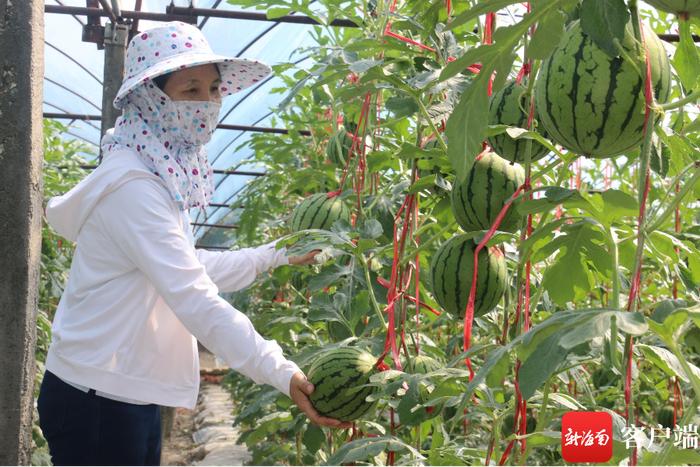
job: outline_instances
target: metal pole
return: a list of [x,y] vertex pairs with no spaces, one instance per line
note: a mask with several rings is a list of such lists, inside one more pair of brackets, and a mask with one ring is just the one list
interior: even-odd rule
[[0,0],[0,120],[0,164],[0,259],[0,420],[0,465],[31,465],[32,433],[36,368],[36,320],[40,278],[43,182],[42,176],[43,142],[42,113],[44,61],[44,0],[9,1]]
[[[288,134],[290,130],[282,128],[275,128],[246,125],[226,124],[218,124],[217,129],[241,131],[244,132],[256,132],[280,134]],[[68,113],[63,113],[45,112],[43,118],[79,120],[101,120],[101,116],[97,115],[92,115]],[[298,130],[299,135],[310,136],[311,132],[309,130]]]
[[[113,127],[117,118],[122,112],[113,106],[113,101],[122,83],[125,56],[128,40],[129,26],[124,24],[117,24],[109,22],[105,26],[104,38],[105,54],[104,59],[102,113],[102,120],[100,141],[107,130]],[[100,164],[103,156],[100,148],[99,159]]]
[[[268,19],[266,13],[260,13],[240,11],[218,10],[200,8],[178,7],[168,7],[168,13],[141,12],[126,10],[121,10],[121,18],[127,18],[158,21],[173,21],[178,20],[196,24],[198,15],[212,17],[261,21],[317,25],[321,23],[310,17],[298,15],[288,15],[273,19]],[[92,8],[51,5],[45,5],[45,13],[52,13],[109,17],[108,13],[100,8]],[[354,22],[344,19],[338,19],[331,22],[330,26],[347,27],[359,27]]]

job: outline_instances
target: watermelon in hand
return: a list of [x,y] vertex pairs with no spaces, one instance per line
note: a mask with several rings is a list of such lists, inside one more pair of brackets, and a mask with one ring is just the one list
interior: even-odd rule
[[376,371],[376,358],[366,351],[353,347],[344,347],[328,351],[319,356],[312,364],[308,373],[308,380],[316,387],[310,398],[313,406],[321,415],[344,421],[351,421],[359,418],[365,414],[374,406],[374,402],[367,402],[366,398],[376,390],[375,386],[362,386],[369,383],[369,379]]

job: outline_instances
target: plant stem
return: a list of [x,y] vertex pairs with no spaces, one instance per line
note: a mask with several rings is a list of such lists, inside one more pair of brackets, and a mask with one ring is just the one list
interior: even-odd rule
[[[654,220],[655,221],[645,227],[645,233],[649,234],[654,231],[659,229],[664,222],[674,213],[676,208],[682,200],[694,187],[700,178],[700,162],[695,162],[694,166],[695,168],[695,172],[689,182],[684,185],[680,192],[676,195],[671,204],[667,206],[666,210]],[[671,189],[674,189],[676,183],[673,183]]]
[[[538,414],[536,426],[534,432],[538,433],[543,431],[544,427],[549,421],[547,418],[547,408],[549,397],[551,385],[551,377],[545,382],[542,399],[540,406],[540,410]],[[521,461],[527,461],[529,453],[531,449],[531,445],[529,442],[526,446],[526,450],[521,459]]]
[[435,135],[442,149],[447,152],[448,150],[447,145],[444,140],[442,136],[431,119],[426,107],[422,101],[419,96],[414,96],[414,98],[418,104],[421,112],[429,125],[432,131]]
[[416,254],[422,251],[436,241],[441,238],[445,232],[454,229],[456,222],[452,222],[444,227],[428,240],[425,242],[423,242],[416,248],[408,254],[401,260],[400,265],[405,265],[406,263],[414,258]]
[[376,313],[383,327],[385,332],[388,328],[387,324],[384,319],[381,308],[375,296],[369,271],[369,267],[363,254],[356,255],[359,259],[363,269],[367,287],[371,302]]
[[674,109],[682,107],[687,104],[692,103],[699,99],[700,99],[700,92],[696,90],[690,92],[684,97],[675,101],[664,104],[659,105],[660,108],[665,111]]
[[[646,183],[650,165],[652,132],[654,121],[654,116],[650,111],[644,127],[644,139],[641,150],[641,159],[639,168],[638,197],[640,212],[638,223],[637,245],[634,264],[632,271],[632,284],[636,277],[641,268],[644,250],[645,231],[644,226],[644,204],[646,192]],[[636,0],[630,0],[629,6],[634,34],[638,47],[642,46],[642,36]],[[626,334],[623,358],[625,362],[625,373],[631,370],[632,359],[630,354],[632,347],[632,335]],[[630,400],[627,409],[626,418],[628,422],[633,421],[634,401]],[[631,311],[637,311],[637,297],[629,297],[627,309]],[[652,102],[646,105],[654,105],[654,97],[652,93]],[[639,56],[645,57],[645,53],[641,50]],[[642,74],[642,79],[646,82],[646,74]]]
[[[620,310],[620,305],[619,301],[620,291],[619,264],[619,253],[617,245],[616,236],[612,227],[606,228],[606,238],[608,242],[611,258],[611,263],[612,270],[611,272],[612,286],[611,298],[609,302],[609,308]],[[617,343],[618,329],[615,315],[611,317],[609,345],[609,354],[612,366],[619,369],[620,367],[617,351]]]

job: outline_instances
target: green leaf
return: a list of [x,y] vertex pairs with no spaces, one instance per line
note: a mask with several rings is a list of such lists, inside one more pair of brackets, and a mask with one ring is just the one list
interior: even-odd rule
[[569,355],[576,352],[579,346],[588,344],[603,335],[610,327],[610,319],[615,316],[620,330],[634,336],[644,334],[648,328],[643,316],[639,312],[632,313],[606,309],[561,311],[534,327],[525,334],[511,343],[515,348],[522,363],[519,373],[519,382],[523,397],[528,398],[534,395],[535,391],[556,372]]
[[364,461],[378,455],[387,450],[398,452],[402,452],[409,451],[416,459],[424,459],[420,452],[411,446],[405,443],[398,438],[389,436],[358,439],[350,442],[343,445],[326,461],[325,465],[339,465],[352,463],[360,461]]
[[534,60],[543,60],[547,58],[558,44],[564,32],[564,28],[566,16],[563,12],[556,10],[551,14],[540,20],[529,44],[527,48],[527,57]]
[[325,435],[322,429],[318,425],[309,424],[304,433],[303,438],[303,442],[305,446],[310,452],[315,454],[318,451],[325,441]]
[[476,5],[453,19],[445,30],[452,30],[481,15],[497,11],[512,4],[518,3],[518,0],[486,0],[475,3]]
[[613,41],[617,40],[620,44],[623,42],[625,34],[625,27],[629,20],[630,15],[624,0],[583,0],[580,11],[581,25],[584,33],[591,37],[594,42],[604,51],[610,56],[615,57],[619,56],[618,49]]
[[437,178],[437,174],[432,174],[421,178],[411,185],[408,191],[410,194],[419,192],[422,190],[435,186]]
[[624,217],[637,216],[639,208],[636,198],[622,191],[614,189],[609,189],[601,193],[603,204],[603,209],[599,211],[598,220],[609,226],[614,222]]
[[584,261],[587,243],[593,241],[595,231],[586,222],[579,222],[568,226],[562,226],[562,231],[566,233],[565,242],[561,245],[559,254],[551,265],[545,271],[543,279],[543,286],[548,292],[553,301],[561,306],[565,306],[567,302],[583,297],[593,286],[593,281],[587,265]]
[[276,19],[284,16],[289,14],[291,10],[291,8],[285,7],[271,7],[266,10],[266,15],[267,19]]
[[537,388],[544,384],[549,378],[560,366],[562,362],[566,361],[568,353],[562,349],[560,344],[561,334],[554,334],[543,340],[538,346],[533,353],[522,363],[518,373],[518,380],[523,397],[526,399],[532,396]]
[[689,21],[681,19],[679,19],[679,41],[672,62],[684,87],[688,90],[697,90],[697,87],[700,82],[700,54],[691,34]]
[[387,109],[393,113],[396,118],[408,117],[416,113],[420,110],[414,99],[411,97],[405,97],[393,96],[387,100],[385,105]]
[[[670,376],[677,376],[684,382],[688,384],[689,380],[678,359],[674,354],[665,348],[643,344],[639,344],[635,347],[643,352],[646,358]],[[692,373],[698,378],[700,378],[700,368],[687,361],[687,363]]]
[[483,116],[484,109],[488,108],[489,99],[486,91],[489,77],[493,71],[493,67],[484,67],[473,82],[467,87],[455,109],[447,122],[446,133],[448,140],[448,156],[451,164],[456,173],[459,180],[463,180],[468,170],[481,150],[482,144],[487,126],[487,119]]
[[380,237],[383,233],[383,228],[380,222],[376,219],[367,219],[363,224],[360,230],[361,237],[367,239],[375,239]]

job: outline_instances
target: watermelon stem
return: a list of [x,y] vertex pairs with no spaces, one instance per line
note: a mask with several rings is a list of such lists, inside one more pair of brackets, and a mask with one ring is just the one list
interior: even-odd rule
[[687,104],[692,103],[700,99],[700,91],[694,90],[689,92],[685,97],[669,103],[659,105],[660,109],[665,111],[670,110],[676,109],[682,107]]
[[413,96],[416,101],[417,102],[421,112],[430,127],[442,149],[446,152],[448,151],[447,145],[444,140],[444,139],[430,117],[427,109],[422,101],[419,96],[414,94]]
[[687,167],[685,171],[678,176],[684,175],[690,169],[694,168],[695,170],[693,176],[688,183],[686,183],[670,204],[667,206],[665,211],[652,223],[645,228],[645,231],[648,235],[656,230],[675,212],[675,208],[680,204],[683,199],[694,187],[700,179],[700,161],[697,161]]
[[358,257],[362,266],[371,302],[372,302],[372,306],[380,321],[385,332],[388,329],[387,324],[383,317],[381,308],[379,305],[373,290],[372,283],[369,272],[369,267],[363,254],[359,254]]

